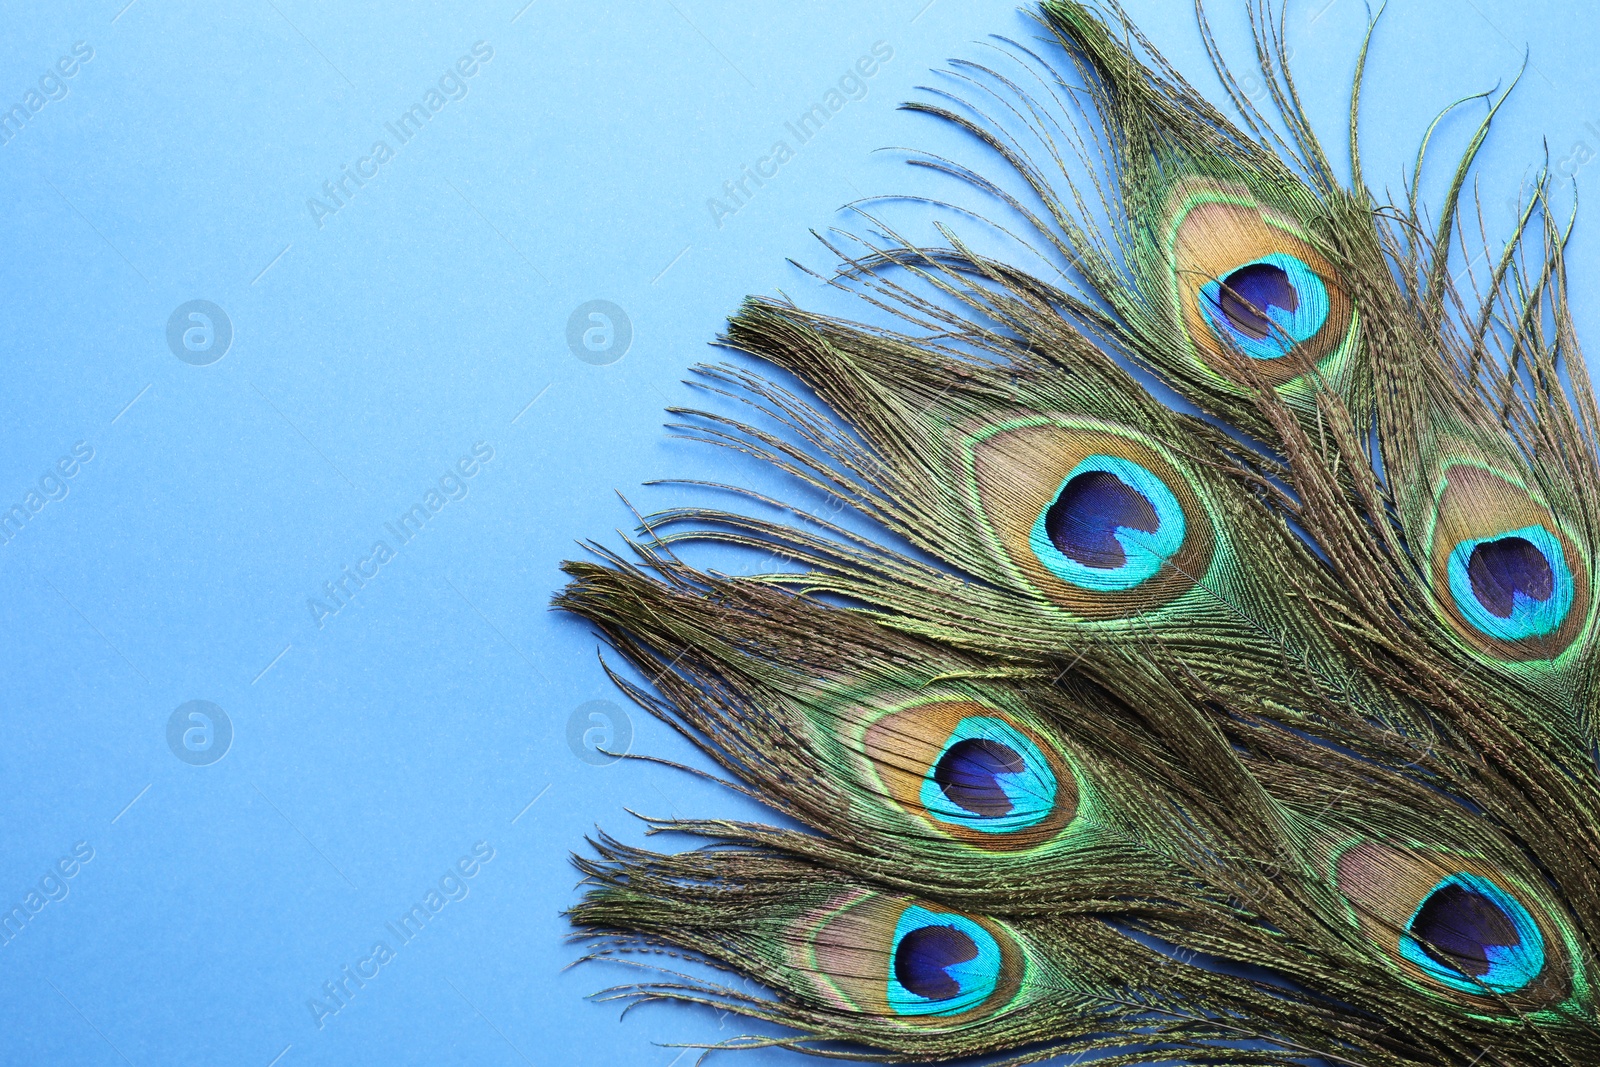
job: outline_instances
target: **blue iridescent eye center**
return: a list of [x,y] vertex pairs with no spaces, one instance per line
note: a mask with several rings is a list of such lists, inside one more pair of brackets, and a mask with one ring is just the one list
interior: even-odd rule
[[946,797],[960,808],[986,818],[996,818],[1010,814],[1014,808],[1013,800],[1001,783],[1000,775],[1019,775],[1028,770],[1023,756],[1006,744],[986,738],[968,738],[950,746],[936,765],[933,776]]
[[1127,591],[1156,576],[1183,547],[1187,525],[1183,509],[1174,493],[1151,469],[1121,456],[1098,454],[1087,456],[1068,471],[1049,506],[1041,510],[1028,537],[1034,556],[1057,578],[1079,588],[1099,593]]
[[1521,939],[1510,917],[1484,895],[1460,884],[1447,884],[1432,893],[1419,909],[1409,928],[1429,957],[1466,975],[1481,978],[1490,972],[1490,952],[1496,948],[1505,949],[1519,946]]
[[1467,569],[1475,598],[1496,618],[1506,619],[1511,617],[1518,593],[1534,601],[1549,601],[1554,591],[1554,572],[1544,554],[1534,545],[1522,537],[1511,536],[1479,543],[1471,552]]
[[1543,971],[1546,960],[1544,937],[1529,911],[1517,899],[1494,882],[1476,874],[1461,872],[1442,879],[1422,900],[1406,926],[1399,945],[1401,955],[1444,986],[1464,992],[1505,994],[1525,988]]
[[1448,560],[1448,583],[1456,608],[1473,627],[1492,638],[1511,641],[1548,636],[1561,628],[1574,602],[1576,585],[1560,539],[1544,525],[1531,525],[1486,538],[1462,540],[1454,547]]
[[1206,282],[1199,291],[1199,309],[1215,334],[1246,357],[1261,360],[1278,359],[1317,336],[1329,319],[1331,308],[1329,292],[1321,277],[1298,257],[1282,252],[1272,252],[1240,265],[1224,275]]
[[1152,533],[1159,529],[1159,518],[1147,499],[1112,473],[1104,470],[1090,470],[1069,479],[1045,515],[1045,530],[1051,542],[1063,555],[1088,567],[1108,570],[1123,567],[1128,557],[1117,535],[1120,528]]
[[914,904],[902,912],[895,928],[885,990],[888,1005],[896,1014],[914,1016],[952,1016],[977,1008],[997,991],[1004,966],[1002,947],[991,932],[970,918],[957,914],[936,912]]
[[949,973],[949,968],[976,959],[980,953],[971,936],[953,926],[938,925],[921,927],[910,931],[901,939],[895,951],[894,972],[896,980],[909,992],[932,1001],[949,1000],[962,992],[961,983]]
[[1037,744],[1000,717],[972,716],[960,720],[923,778],[918,796],[924,812],[938,821],[987,834],[1008,834],[1036,826],[1054,814],[1060,788],[1053,768]]
[[1280,266],[1266,261],[1245,265],[1224,278],[1218,301],[1221,312],[1238,331],[1256,340],[1267,339],[1274,325],[1268,315],[1270,308],[1277,307],[1293,313],[1299,306],[1299,297],[1287,272]]

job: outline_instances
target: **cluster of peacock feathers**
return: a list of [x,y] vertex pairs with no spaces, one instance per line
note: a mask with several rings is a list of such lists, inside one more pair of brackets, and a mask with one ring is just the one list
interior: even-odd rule
[[[1475,135],[1434,220],[1410,199],[1380,204],[1362,181],[1352,95],[1352,182],[1340,181],[1304,119],[1273,11],[1251,2],[1271,119],[1241,90],[1200,22],[1238,117],[1230,120],[1179,77],[1114,7],[1050,1],[1038,13],[1048,41],[1007,44],[1031,80],[972,62],[956,65],[967,92],[909,106],[964,128],[1008,174],[1008,185],[938,156],[915,159],[993,196],[1054,273],[982,256],[945,226],[943,244],[858,240],[831,279],[892,324],[866,325],[754,297],[732,319],[722,343],[754,360],[699,368],[704,386],[738,414],[678,410],[680,432],[751,455],[856,512],[857,524],[773,519],[762,497],[743,510],[681,509],[648,517],[629,552],[571,564],[557,604],[591,622],[630,669],[613,674],[632,699],[685,734],[739,787],[803,830],[718,820],[651,823],[708,840],[704,848],[664,855],[602,837],[577,862],[589,887],[570,917],[600,956],[671,951],[753,980],[738,987],[670,974],[619,994],[711,1004],[785,1029],[732,1042],[907,1063],[996,1054],[1010,1064],[1069,1054],[1097,1064],[1575,1065],[1600,1063],[1600,772],[1597,767],[1595,547],[1600,541],[1597,411],[1567,308],[1562,251],[1568,232],[1537,183],[1513,239],[1482,268],[1451,278],[1451,249],[1471,244],[1461,194],[1489,121]],[[677,546],[694,540],[741,546],[787,561],[776,573],[737,578],[690,567]],[[1181,413],[1142,383],[1176,394]]]

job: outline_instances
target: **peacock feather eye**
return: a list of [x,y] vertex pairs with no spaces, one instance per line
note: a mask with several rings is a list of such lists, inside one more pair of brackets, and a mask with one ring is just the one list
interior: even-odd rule
[[1507,641],[1547,636],[1557,630],[1571,609],[1575,584],[1558,537],[1544,525],[1533,525],[1488,538],[1470,538],[1457,543],[1449,558],[1449,585],[1454,602],[1470,624],[1488,636]]
[[1002,956],[996,937],[970,918],[952,913],[937,913],[913,904],[903,911],[895,930],[892,950],[893,960],[886,985],[886,998],[891,1008],[899,1015],[957,1015],[974,1009],[993,996],[1002,976]]
[[1049,839],[1072,821],[1078,808],[1080,786],[1068,762],[1038,731],[1007,713],[974,701],[934,700],[894,710],[872,723],[863,734],[863,749],[887,795],[902,808],[924,819],[939,835],[992,851],[1011,851],[1034,847]]
[[1273,252],[1246,263],[1201,288],[1201,307],[1214,333],[1253,360],[1274,360],[1288,354],[1294,347],[1314,338],[1327,320],[1329,309],[1327,289],[1321,279],[1302,260],[1288,253]]
[[973,435],[969,443],[976,509],[1021,577],[1040,594],[1078,616],[1091,620],[1119,619],[1157,609],[1182,595],[1206,576],[1214,552],[1215,528],[1194,484],[1153,441],[1131,431],[1091,420],[1024,416],[990,425]]
[[1438,483],[1431,536],[1432,581],[1449,623],[1474,647],[1497,658],[1520,661],[1554,658],[1570,645],[1587,622],[1590,594],[1585,558],[1545,506],[1511,478],[1480,464],[1459,462],[1448,465]]
[[1314,247],[1303,228],[1286,215],[1261,204],[1245,189],[1194,179],[1182,184],[1172,193],[1169,205],[1170,259],[1180,315],[1199,358],[1215,373],[1234,381],[1238,373],[1229,369],[1241,354],[1255,362],[1254,375],[1272,385],[1282,385],[1304,374],[1311,364],[1330,370],[1329,360],[1345,356],[1354,333],[1355,313],[1332,264]]
[[1130,590],[1157,575],[1169,559],[1183,546],[1186,525],[1182,508],[1173,493],[1150,470],[1118,456],[1092,455],[1079,462],[1065,479],[1050,506],[1041,513],[1030,532],[1030,546],[1035,555],[1059,579],[1081,588],[1100,592]]
[[1338,889],[1352,907],[1352,918],[1374,945],[1410,982],[1438,994],[1480,998],[1514,996],[1528,1008],[1540,1008],[1565,999],[1573,989],[1572,944],[1565,929],[1522,881],[1481,859],[1440,849],[1404,848],[1363,840],[1340,852],[1333,868]]
[[907,898],[870,892],[852,892],[801,918],[799,970],[812,976],[815,991],[836,1009],[929,1024],[960,1023],[989,1013],[1009,1003],[1021,988],[1026,969],[1025,956],[1013,935],[998,922]]
[[1439,881],[1417,907],[1398,942],[1401,955],[1443,985],[1465,992],[1513,993],[1524,989],[1538,977],[1545,965],[1544,938],[1528,910],[1511,895],[1489,879],[1467,872],[1458,872]]

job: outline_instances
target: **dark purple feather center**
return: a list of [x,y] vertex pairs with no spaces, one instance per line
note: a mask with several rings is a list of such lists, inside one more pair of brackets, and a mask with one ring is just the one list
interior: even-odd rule
[[1272,323],[1265,313],[1273,306],[1292,312],[1298,308],[1299,297],[1286,271],[1271,263],[1254,263],[1238,269],[1224,278],[1218,297],[1219,307],[1232,326],[1241,333],[1255,340],[1267,339],[1272,330]]
[[1449,884],[1435,890],[1419,909],[1410,926],[1410,932],[1430,957],[1471,977],[1481,977],[1489,973],[1492,963],[1487,952],[1491,946],[1515,947],[1521,940],[1511,916],[1486,896],[1458,884]]
[[934,779],[948,799],[965,810],[990,818],[1008,815],[1013,809],[1013,803],[998,781],[1001,774],[1020,774],[1026,769],[1023,757],[1010,747],[997,741],[979,738],[960,740],[945,752],[933,772]]
[[1119,527],[1155,533],[1160,525],[1155,509],[1144,496],[1111,473],[1103,471],[1087,471],[1069,480],[1047,512],[1045,518],[1045,532],[1054,546],[1068,558],[1089,567],[1108,570],[1122,567],[1126,562],[1126,553],[1115,535]]
[[908,932],[901,940],[895,950],[894,971],[896,979],[908,992],[932,1000],[947,1000],[961,993],[961,984],[947,973],[947,968],[976,958],[979,954],[977,946],[969,935],[952,926],[937,925],[917,928]]
[[1481,543],[1472,550],[1467,569],[1474,595],[1487,611],[1499,618],[1510,618],[1515,604],[1515,594],[1519,592],[1532,600],[1543,601],[1550,599],[1554,589],[1554,575],[1549,562],[1537,547],[1521,537],[1507,537]]

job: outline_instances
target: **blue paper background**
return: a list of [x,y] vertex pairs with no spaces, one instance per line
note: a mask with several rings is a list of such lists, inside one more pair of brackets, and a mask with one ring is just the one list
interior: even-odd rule
[[[935,188],[880,146],[910,145],[958,154],[971,146],[928,119],[893,112],[946,56],[981,57],[984,34],[1029,32],[1011,2],[769,3],[657,0],[591,6],[515,0],[439,5],[297,0],[33,4],[0,2],[0,106],[11,107],[79,41],[94,53],[0,149],[4,373],[0,377],[0,509],[21,502],[79,441],[94,452],[0,551],[0,815],[0,909],[20,904],[79,842],[94,853],[0,950],[0,1061],[21,1064],[674,1064],[694,1059],[662,1043],[728,1038],[744,1028],[709,1014],[648,1006],[627,1018],[582,996],[628,975],[572,962],[559,910],[574,900],[568,854],[597,823],[636,839],[624,807],[659,815],[748,811],[716,789],[656,766],[591,766],[569,744],[569,722],[588,701],[612,699],[587,628],[545,610],[576,540],[632,524],[614,489],[651,508],[685,496],[638,486],[653,476],[711,475],[778,488],[750,468],[667,439],[660,409],[690,397],[679,381],[744,293],[816,291],[784,258],[828,264],[806,230],[839,222],[837,206],[860,195]],[[1529,68],[1486,154],[1483,187],[1491,226],[1509,226],[1508,198],[1544,152],[1592,191],[1600,174],[1600,81],[1593,26],[1553,0],[1394,0],[1373,49],[1365,142],[1370,179],[1397,188],[1435,111]],[[1311,114],[1341,161],[1347,86],[1366,15],[1359,0],[1313,0],[1290,11],[1296,75]],[[894,53],[847,106],[737,213],[716,221],[706,205],[878,41]],[[320,221],[306,204],[359,159],[479,41],[494,53],[392,158]],[[632,346],[610,366],[575,359],[565,335],[572,310],[595,298],[615,302],[632,322]],[[1128,0],[1143,29],[1200,86],[1213,86],[1186,2]],[[234,333],[223,359],[196,367],[168,349],[168,316],[194,298],[221,306]],[[194,699],[222,708],[234,733],[224,759],[196,767],[168,747],[168,719]],[[494,455],[407,545],[385,531],[480,442]],[[480,842],[494,854],[408,945],[386,930]],[[1570,254],[1580,332],[1591,336],[1600,253],[1593,221],[1582,223]],[[395,956],[319,1026],[308,1003],[383,940]],[[395,552],[345,606],[317,622],[307,605],[384,539]],[[633,749],[681,758],[686,746],[636,712]],[[1243,21],[1220,3],[1218,36],[1243,58]],[[1442,128],[1454,150],[1483,111],[1475,103]],[[769,1050],[743,1057],[751,1065],[794,1059]]]

